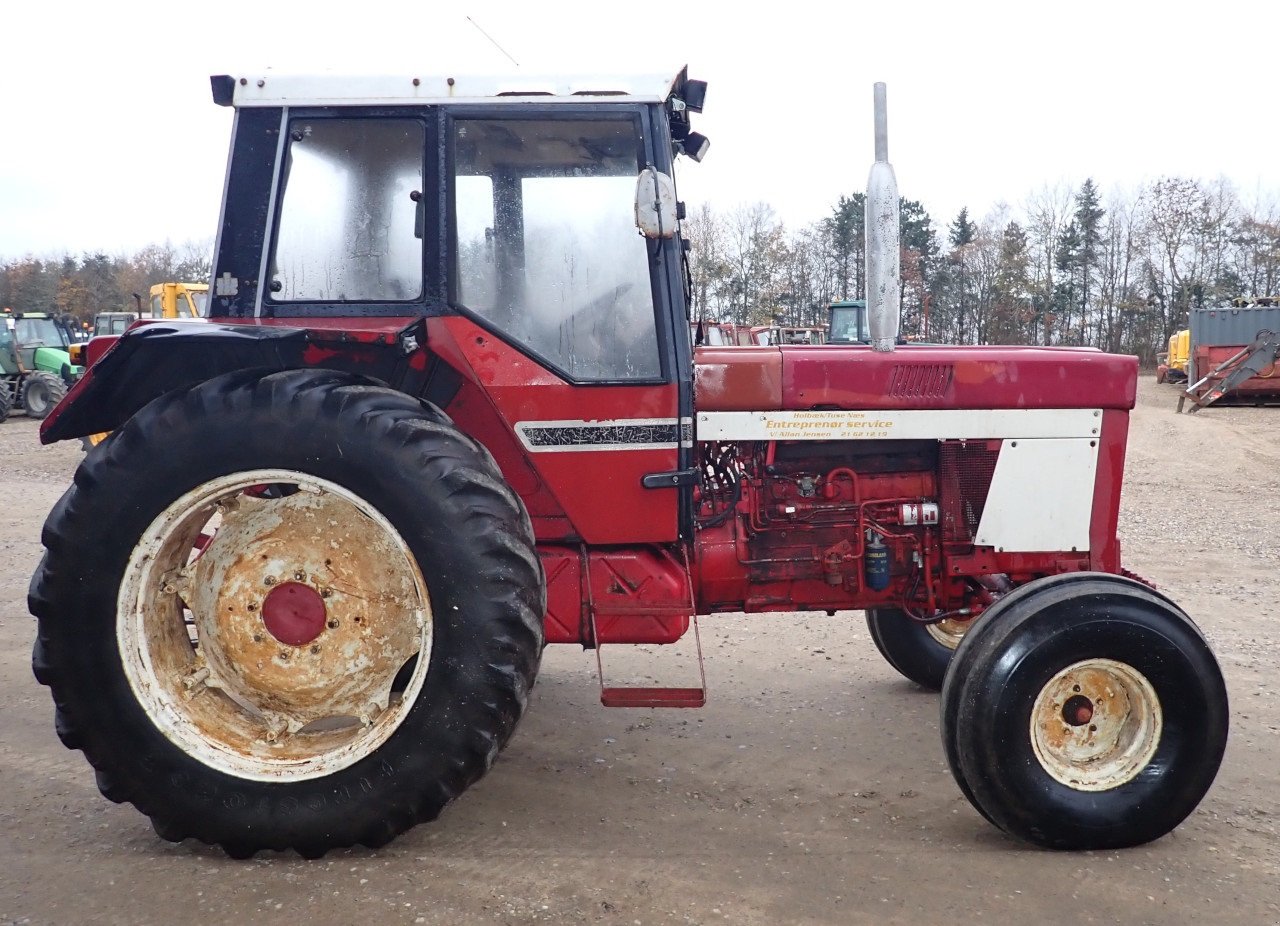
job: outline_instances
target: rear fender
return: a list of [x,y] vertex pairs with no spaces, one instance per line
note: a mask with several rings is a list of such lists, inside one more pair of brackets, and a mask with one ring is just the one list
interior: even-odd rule
[[363,375],[416,395],[427,369],[424,329],[419,319],[390,319],[376,330],[340,330],[331,325],[309,329],[302,318],[299,326],[276,324],[217,324],[202,321],[154,323],[130,329],[85,372],[41,426],[41,442],[46,444],[116,429],[147,403],[172,390],[188,387],[234,370],[258,369],[266,373],[299,368],[326,368]]

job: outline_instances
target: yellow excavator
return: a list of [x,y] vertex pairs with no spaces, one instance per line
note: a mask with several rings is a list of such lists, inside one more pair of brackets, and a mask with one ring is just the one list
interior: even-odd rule
[[1157,354],[1157,370],[1156,377],[1157,383],[1185,383],[1188,378],[1189,347],[1190,329],[1186,328],[1175,332],[1169,339],[1166,351]]
[[144,309],[140,293],[133,294],[137,307],[136,311],[107,312],[99,313],[94,317],[93,336],[122,334],[127,328],[141,317],[165,319],[185,319],[205,317],[209,284],[174,282],[164,282],[150,286],[148,309]]

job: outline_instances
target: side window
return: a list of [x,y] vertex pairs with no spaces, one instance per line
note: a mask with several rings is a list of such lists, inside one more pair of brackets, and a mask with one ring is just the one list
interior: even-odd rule
[[422,241],[417,223],[418,201],[422,199],[425,128],[421,121],[406,119],[294,119],[290,124],[285,178],[271,269],[270,296],[272,302],[393,302],[418,300],[423,294]]
[[151,316],[154,318],[163,318],[163,300],[161,294],[156,294],[151,297]]
[[454,302],[480,316],[572,379],[606,381],[657,379],[661,374],[647,244],[634,225],[634,199],[641,141],[636,119],[626,117],[592,120],[458,120],[454,126]]

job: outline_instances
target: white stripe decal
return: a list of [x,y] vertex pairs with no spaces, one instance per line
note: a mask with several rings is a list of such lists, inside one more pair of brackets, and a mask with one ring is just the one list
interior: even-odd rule
[[687,436],[691,430],[690,419],[666,418],[640,418],[636,419],[573,420],[526,421],[514,424],[516,433],[528,452],[580,452],[658,450],[673,450],[680,445],[682,432]]
[[985,409],[967,410],[947,409],[942,410],[870,411],[823,410],[819,411],[704,412],[697,414],[697,440],[702,441],[837,440],[928,439],[1077,438],[1097,437],[1101,424],[1101,409]]

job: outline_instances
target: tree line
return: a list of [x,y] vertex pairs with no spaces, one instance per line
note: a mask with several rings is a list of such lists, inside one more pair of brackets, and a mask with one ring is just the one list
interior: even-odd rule
[[[1280,294],[1280,207],[1275,200],[1247,207],[1230,183],[1165,176],[1129,194],[1115,192],[1108,199],[1090,178],[1078,186],[1048,186],[1029,196],[1019,209],[1001,205],[977,221],[964,209],[941,231],[921,202],[900,200],[904,335],[948,343],[1064,344],[1094,346],[1151,360],[1173,331],[1185,325],[1189,309],[1239,297]],[[743,204],[720,212],[705,204],[692,210],[682,226],[690,244],[693,317],[742,323],[824,327],[830,302],[865,297],[864,193],[840,196],[828,216],[796,230],[788,229],[767,203]],[[134,292],[145,298],[151,284],[167,281],[206,281],[211,274],[211,241],[147,246],[135,254],[113,256],[99,252],[52,258],[27,257],[0,262],[0,305],[27,311],[48,311],[90,322],[95,313],[132,308]]]
[[99,252],[43,258],[31,256],[0,262],[0,307],[11,307],[14,311],[43,312],[67,317],[78,323],[91,322],[98,312],[134,310],[133,293],[139,294],[145,310],[151,285],[164,282],[207,282],[211,275],[212,241],[191,242],[178,246],[168,243],[147,246],[131,255],[111,255]]
[[[1280,295],[1280,207],[1274,202],[1247,208],[1230,183],[1167,176],[1143,186],[1134,194],[1113,193],[1104,203],[1101,189],[1089,178],[1077,187],[1061,184],[1037,191],[1017,210],[1001,205],[976,222],[965,208],[940,232],[920,201],[900,199],[903,335],[938,342],[1088,345],[1152,360],[1174,330],[1185,326],[1189,308],[1217,304],[1239,296]],[[691,278],[695,318],[743,323],[824,326],[830,302],[865,297],[864,193],[840,196],[829,215],[798,230],[788,230],[767,203],[744,204],[723,212],[704,206],[694,209],[684,225],[692,248]]]

